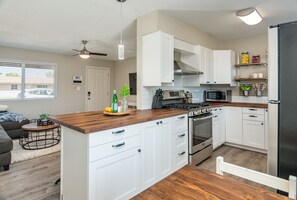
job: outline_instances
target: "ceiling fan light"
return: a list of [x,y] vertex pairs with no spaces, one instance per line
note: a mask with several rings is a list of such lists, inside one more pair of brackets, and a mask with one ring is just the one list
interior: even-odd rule
[[118,45],[118,59],[120,60],[124,60],[124,48],[125,50],[123,42],[120,42]]
[[84,59],[86,59],[90,57],[89,52],[85,51],[81,51],[83,52],[80,52],[79,56]]
[[241,10],[240,10],[236,12],[236,16],[242,20],[244,22],[249,25],[255,25],[259,23],[263,20],[261,16],[255,8],[249,8]]

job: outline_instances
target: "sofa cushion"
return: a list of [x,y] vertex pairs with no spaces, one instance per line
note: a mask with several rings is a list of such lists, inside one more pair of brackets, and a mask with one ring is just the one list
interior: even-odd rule
[[2,127],[1,125],[0,128],[0,155],[1,153],[10,152],[13,148],[13,144],[12,139],[8,136],[6,132]]

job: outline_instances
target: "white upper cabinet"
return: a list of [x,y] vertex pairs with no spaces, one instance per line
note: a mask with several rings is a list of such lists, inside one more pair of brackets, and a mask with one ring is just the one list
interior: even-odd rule
[[172,84],[174,81],[174,67],[173,63],[174,57],[174,37],[164,32],[159,31],[143,36],[142,39],[142,78],[143,86],[161,86],[163,83],[168,84]]
[[233,80],[236,74],[236,71],[234,67],[235,61],[235,55],[234,51],[230,50],[214,50],[213,53],[213,83],[216,84],[228,84],[231,86],[235,86],[237,85],[235,81]]
[[199,68],[203,73],[203,74],[199,76],[199,80],[200,84],[213,84],[213,50],[210,49],[199,45],[200,46],[196,46],[195,49],[197,53],[199,56]]

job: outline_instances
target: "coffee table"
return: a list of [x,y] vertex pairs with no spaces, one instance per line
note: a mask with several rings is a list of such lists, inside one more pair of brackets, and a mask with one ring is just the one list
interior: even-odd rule
[[34,150],[47,148],[56,145],[60,142],[61,136],[61,132],[60,125],[56,124],[44,126],[39,126],[38,127],[36,123],[32,123],[22,126],[23,132],[20,136],[19,143],[24,149],[29,150]]

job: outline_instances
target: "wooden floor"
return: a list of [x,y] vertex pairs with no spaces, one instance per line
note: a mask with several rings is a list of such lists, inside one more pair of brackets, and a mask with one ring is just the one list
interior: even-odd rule
[[[49,155],[17,163],[11,165],[11,169],[5,172],[0,170],[0,200],[59,200],[60,185],[54,185],[55,181],[60,177],[60,153],[55,153]],[[231,147],[226,146],[222,146],[214,152],[213,156],[202,163],[197,167],[213,171],[215,171],[215,158],[218,156],[223,156],[225,161],[262,172],[266,172],[266,155],[264,154],[254,152]]]
[[11,164],[9,171],[4,171],[1,167],[0,176],[0,200],[58,200],[60,193],[60,185],[54,185],[55,181],[60,177],[60,153],[54,153],[49,155],[25,161],[17,163]]

